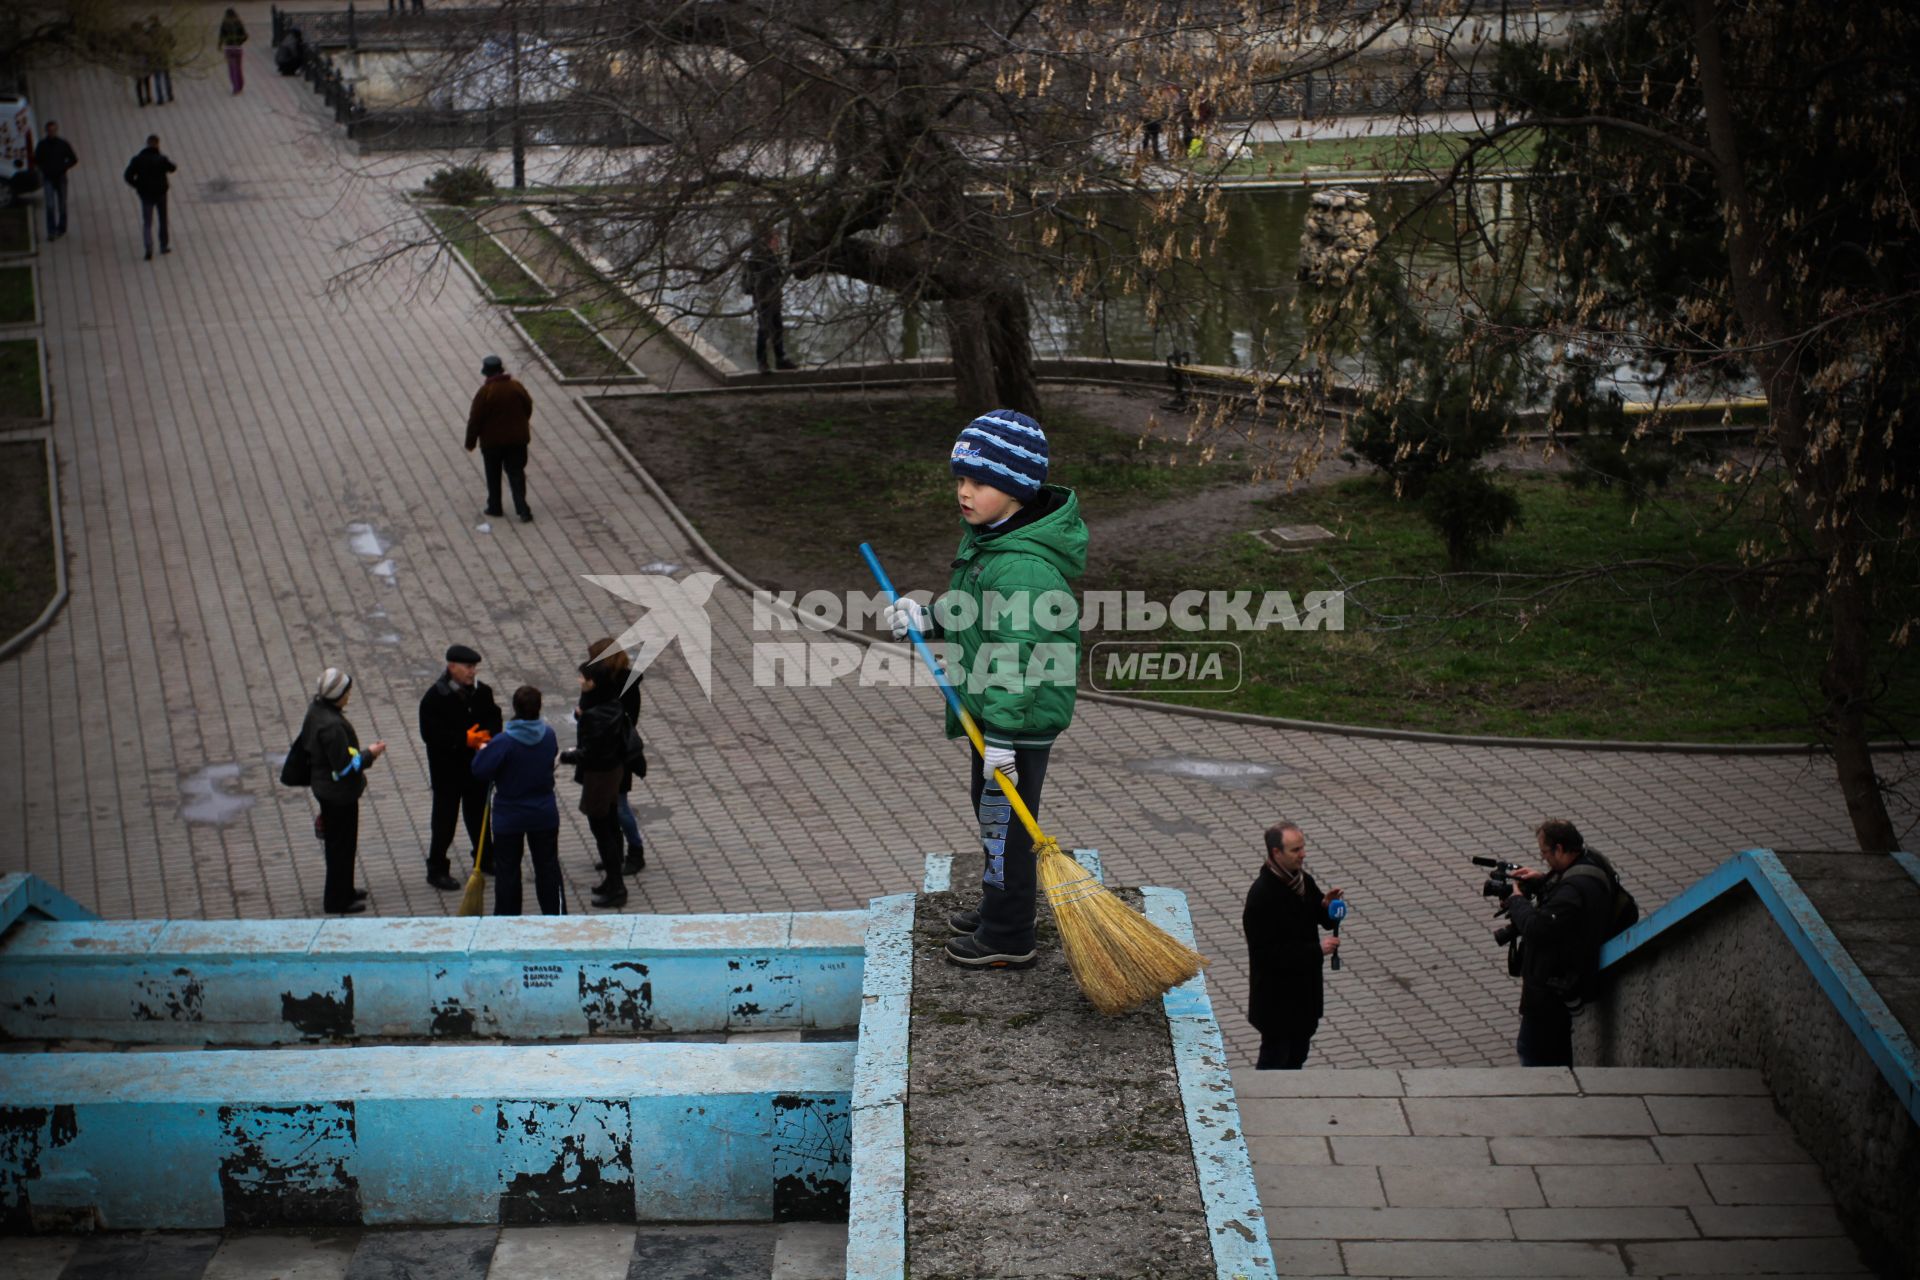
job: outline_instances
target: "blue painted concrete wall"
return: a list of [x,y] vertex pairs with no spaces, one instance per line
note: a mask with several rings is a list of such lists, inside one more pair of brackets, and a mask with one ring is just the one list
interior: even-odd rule
[[548,1047],[452,1047],[121,1054],[43,1054],[12,1057],[0,1086],[0,1224],[17,1229],[91,1221],[108,1228],[203,1228],[334,1224],[837,1219],[845,1216],[851,1153],[852,1043],[715,1045],[637,1044]]
[[534,1040],[558,1037],[853,1027],[858,1022],[865,912],[823,912],[750,915],[374,919],[274,921],[20,921],[0,939],[0,1037],[248,1045],[377,1037]]

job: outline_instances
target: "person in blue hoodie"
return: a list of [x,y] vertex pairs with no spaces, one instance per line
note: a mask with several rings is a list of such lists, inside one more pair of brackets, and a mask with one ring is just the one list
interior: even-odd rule
[[559,752],[556,735],[541,717],[542,695],[539,689],[523,685],[512,694],[513,719],[474,758],[470,767],[475,777],[493,784],[489,837],[496,888],[495,915],[520,916],[522,908],[522,849],[530,849],[536,898],[544,915],[565,914],[558,851],[559,818],[555,794],[555,768]]

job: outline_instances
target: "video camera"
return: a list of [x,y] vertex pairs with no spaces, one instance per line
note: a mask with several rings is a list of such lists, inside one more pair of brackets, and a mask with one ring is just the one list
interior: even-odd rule
[[1518,887],[1522,892],[1531,893],[1533,889],[1524,881],[1516,882],[1510,878],[1512,872],[1522,869],[1523,864],[1517,864],[1496,859],[1475,856],[1469,859],[1474,865],[1493,869],[1481,888],[1482,896],[1503,901]]
[[[1505,914],[1505,900],[1517,889],[1531,896],[1538,888],[1536,883],[1512,878],[1511,873],[1521,869],[1523,865],[1491,858],[1471,857],[1473,865],[1492,869],[1481,889],[1482,896],[1495,899],[1499,903],[1495,915]],[[1494,935],[1496,945],[1507,945],[1519,935],[1513,925],[1508,925]]]

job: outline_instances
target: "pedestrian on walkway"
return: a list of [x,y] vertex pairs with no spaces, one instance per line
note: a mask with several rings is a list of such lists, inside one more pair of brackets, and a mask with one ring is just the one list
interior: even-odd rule
[[1304,866],[1307,855],[1306,837],[1297,823],[1280,822],[1265,831],[1266,861],[1245,899],[1242,926],[1249,953],[1250,992],[1247,1019],[1262,1034],[1257,1069],[1298,1069],[1303,1065],[1324,1010],[1324,959],[1338,950],[1341,940],[1336,934],[1321,938],[1318,930],[1336,928],[1328,907],[1345,893],[1339,887],[1323,894]]
[[543,915],[564,915],[562,880],[558,854],[559,817],[555,796],[555,765],[559,750],[555,733],[541,718],[542,695],[539,689],[523,685],[512,694],[513,719],[475,756],[470,769],[475,778],[493,787],[489,838],[495,881],[495,915],[514,916],[522,914],[522,848],[530,849],[536,899]]
[[226,61],[232,94],[239,95],[244,89],[243,47],[249,37],[244,24],[233,7],[225,10],[218,34],[218,43],[221,47]]
[[357,848],[359,800],[366,787],[365,771],[385,753],[386,743],[377,740],[362,750],[354,727],[343,714],[352,690],[352,676],[331,666],[320,675],[300,733],[299,746],[311,764],[311,788],[319,808],[319,822],[325,850],[324,912],[335,914],[353,914],[365,911],[367,890],[354,888],[352,881]]
[[[610,637],[603,637],[590,643],[588,651],[588,661],[601,660],[620,682],[622,708],[637,731],[640,721],[642,676],[633,672],[629,655]],[[631,806],[629,794],[623,792],[618,799],[617,814],[626,843],[623,870],[628,876],[645,871],[647,865],[644,839]]]
[[577,717],[577,745],[560,755],[560,762],[575,765],[575,781],[582,785],[579,811],[587,817],[604,880],[593,888],[593,905],[600,907],[620,907],[628,900],[623,875],[622,835],[617,815],[617,799],[630,789],[633,775],[645,776],[646,764],[643,744],[620,702],[620,681],[606,663],[592,660],[579,667],[581,696]]
[[487,354],[482,363],[483,384],[472,400],[464,446],[469,453],[479,446],[485,470],[487,498],[484,514],[495,518],[505,515],[501,503],[501,474],[505,471],[519,519],[530,523],[534,518],[526,499],[525,472],[531,435],[532,399],[523,385],[506,373],[501,357]]
[[123,175],[125,180],[136,192],[140,201],[143,238],[146,261],[153,258],[153,221],[157,210],[160,246],[162,255],[171,253],[168,211],[169,175],[176,171],[176,165],[160,151],[160,137],[151,134],[146,141],[146,147],[131,159]]
[[48,241],[60,238],[66,234],[68,209],[67,198],[69,173],[78,163],[77,153],[68,141],[60,135],[57,122],[50,120],[46,123],[43,137],[35,149],[34,164],[41,174],[43,182]]
[[[1062,618],[1045,606],[1048,598],[1071,598],[1071,583],[1085,571],[1087,535],[1074,491],[1046,484],[1049,457],[1046,436],[1034,418],[998,408],[978,417],[962,431],[949,456],[964,527],[946,595],[932,612],[905,595],[886,612],[894,637],[905,638],[911,629],[948,641],[949,670],[960,701],[984,737],[985,759],[970,749],[970,797],[985,859],[978,907],[951,914],[947,960],[970,967],[1024,969],[1036,963],[1037,869],[1032,840],[1024,824],[1013,820],[1010,803],[992,771],[1005,773],[1036,818],[1053,742],[1072,722],[1079,662],[1078,617]],[[945,730],[950,739],[964,734],[958,717],[949,710]]]
[[174,100],[171,72],[175,60],[176,40],[174,32],[157,17],[149,17],[143,28],[143,40],[148,78],[152,88],[152,100],[155,105],[165,105]]
[[502,715],[489,685],[476,679],[482,654],[468,645],[455,643],[445,651],[446,669],[424,694],[419,705],[419,734],[426,749],[431,790],[430,843],[427,855],[427,881],[442,892],[462,889],[462,880],[450,875],[449,853],[457,822],[463,819],[468,841],[463,873],[473,865],[486,803],[486,785],[471,768],[478,749],[476,731],[490,738],[503,730]]
[[[763,375],[774,369],[791,370],[799,367],[787,358],[784,345],[783,302],[783,285],[787,270],[781,258],[781,241],[777,231],[767,230],[756,235],[748,250],[743,273],[745,287],[753,302],[756,328],[755,347],[757,367]],[[769,364],[769,346],[774,364]]]

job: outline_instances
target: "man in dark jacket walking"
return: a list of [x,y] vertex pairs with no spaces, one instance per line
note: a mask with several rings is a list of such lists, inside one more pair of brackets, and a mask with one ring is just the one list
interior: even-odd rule
[[1341,945],[1339,936],[1320,937],[1318,930],[1335,928],[1328,906],[1345,895],[1340,887],[1323,894],[1304,866],[1308,847],[1300,826],[1284,821],[1265,831],[1266,862],[1245,900],[1242,923],[1249,950],[1250,990],[1247,1017],[1262,1036],[1257,1069],[1299,1069],[1304,1063],[1323,1011],[1323,963]]
[[140,200],[145,259],[153,259],[153,216],[158,213],[160,247],[163,255],[171,252],[168,213],[169,175],[176,171],[175,164],[160,151],[160,138],[150,134],[144,148],[131,159],[123,175],[124,179],[136,192]]
[[1598,970],[1599,950],[1609,934],[1613,915],[1613,875],[1595,855],[1590,855],[1576,826],[1566,820],[1549,820],[1536,829],[1537,844],[1551,871],[1523,868],[1512,873],[1517,886],[1504,905],[1505,920],[1495,928],[1496,935],[1511,927],[1518,940],[1522,983],[1520,1026],[1515,1048],[1522,1067],[1571,1066],[1572,1013],[1590,993]]
[[67,205],[68,174],[78,163],[77,153],[68,141],[60,136],[57,122],[47,121],[42,139],[35,149],[34,164],[41,174],[43,182],[48,241],[62,237],[67,231]]
[[502,359],[496,355],[487,355],[482,364],[483,384],[472,401],[464,446],[469,453],[479,446],[485,469],[488,498],[484,515],[499,517],[505,515],[501,505],[501,473],[505,470],[520,521],[531,522],[534,517],[525,497],[525,475],[530,439],[531,397],[522,384],[506,373]]
[[489,839],[495,878],[495,915],[518,916],[522,908],[522,848],[530,849],[536,897],[543,915],[564,914],[562,879],[558,856],[559,817],[555,796],[555,766],[559,750],[555,732],[541,719],[542,693],[534,687],[522,686],[512,694],[513,720],[476,755],[470,769],[476,778],[493,786],[493,804]]
[[427,878],[432,887],[445,891],[459,890],[463,883],[450,874],[449,855],[457,821],[463,820],[469,843],[463,872],[473,864],[486,802],[486,783],[474,775],[471,767],[480,744],[502,731],[502,716],[490,686],[476,679],[482,655],[468,645],[455,643],[445,651],[446,670],[423,695],[419,707],[419,732],[427,754],[432,798]]
[[355,729],[343,714],[352,690],[351,675],[329,666],[317,680],[315,698],[309,706],[298,743],[310,763],[310,786],[319,807],[325,858],[323,908],[327,913],[350,914],[365,911],[367,891],[352,886],[353,868],[357,853],[358,803],[366,787],[365,770],[385,753],[386,744],[378,740],[362,750]]

